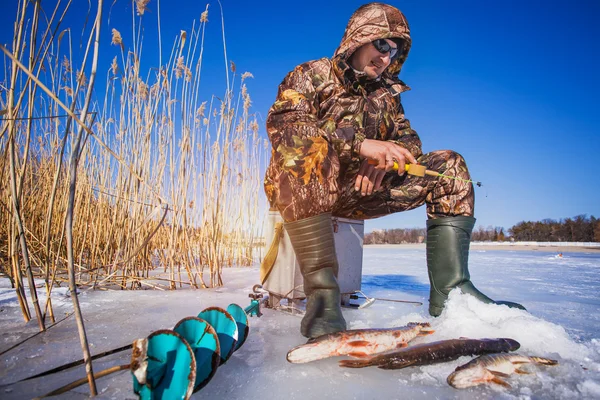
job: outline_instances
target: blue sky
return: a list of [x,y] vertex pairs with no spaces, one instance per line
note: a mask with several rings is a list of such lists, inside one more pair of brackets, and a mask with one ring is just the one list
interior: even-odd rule
[[[600,182],[597,162],[600,152],[600,76],[600,28],[597,22],[600,16],[600,1],[433,1],[390,2],[405,13],[411,28],[413,47],[400,77],[413,89],[402,96],[406,114],[421,137],[424,151],[453,148],[465,157],[473,178],[484,184],[476,190],[476,225],[509,227],[524,220],[558,219],[583,214],[600,217]],[[299,63],[332,55],[340,40],[349,17],[362,1],[306,1],[298,2],[272,1],[248,2],[222,0],[228,57],[236,63],[239,72],[250,71],[255,77],[246,82],[264,135],[264,119],[283,77]],[[224,93],[225,78],[219,5],[213,1],[210,5],[201,90],[206,98]],[[189,31],[206,6],[206,2],[182,0],[175,2],[162,1],[160,9],[163,50],[163,58],[181,29]],[[104,29],[105,40],[101,60],[107,69],[118,49],[109,45],[111,27],[120,30],[126,42],[131,28],[130,1],[118,0]],[[158,65],[158,43],[155,30],[158,4],[153,0],[144,19],[144,54],[146,65]],[[367,222],[366,229],[425,226],[425,209],[420,209]],[[0,20],[3,25],[0,36],[2,43],[10,43],[15,4],[3,2]],[[88,2],[76,0],[69,17],[70,25],[83,21]],[[74,44],[79,40],[74,32]]]

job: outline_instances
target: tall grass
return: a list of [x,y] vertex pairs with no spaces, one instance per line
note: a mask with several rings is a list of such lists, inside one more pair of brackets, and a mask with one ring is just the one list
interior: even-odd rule
[[[220,97],[201,98],[200,89],[204,58],[205,32],[208,26],[208,6],[200,19],[182,31],[168,52],[161,53],[161,65],[152,65],[144,59],[142,31],[158,25],[144,11],[148,1],[137,2],[132,12],[131,35],[121,35],[119,26],[112,27],[111,37],[104,30],[99,43],[102,52],[115,54],[110,65],[97,64],[96,87],[104,90],[97,98],[92,84],[94,27],[90,24],[78,35],[64,25],[72,3],[57,1],[56,8],[43,10],[49,3],[23,1],[18,8],[13,45],[7,51],[24,65],[20,68],[5,55],[5,89],[1,94],[2,124],[0,139],[0,267],[16,288],[25,320],[32,318],[24,291],[23,276],[28,276],[32,299],[36,300],[33,278],[44,278],[46,292],[69,281],[69,262],[72,258],[74,282],[78,288],[113,289],[174,289],[181,287],[205,288],[223,285],[222,268],[234,265],[248,266],[254,261],[259,220],[258,205],[261,179],[258,170],[263,161],[264,141],[258,136],[258,123],[251,111],[251,99],[245,84],[253,75],[237,72],[233,62],[228,66],[226,87]],[[50,301],[35,308],[41,328],[47,315],[54,319]],[[155,7],[153,18],[160,16],[160,1],[149,3]],[[71,42],[80,40],[84,44],[75,51]],[[123,36],[131,37],[131,43],[124,42]]]

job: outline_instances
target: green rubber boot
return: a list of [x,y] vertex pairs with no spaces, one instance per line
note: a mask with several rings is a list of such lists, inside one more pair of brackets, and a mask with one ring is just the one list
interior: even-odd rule
[[526,309],[521,305],[516,303],[504,301],[494,301],[479,291],[471,282],[468,267],[468,261],[471,233],[475,223],[475,217],[458,216],[454,217],[446,217],[427,220],[427,263],[430,285],[429,314],[435,317],[440,316],[449,292],[456,287],[460,287],[463,293],[468,293],[485,303],[503,304],[513,308]]
[[301,323],[301,332],[304,337],[313,338],[326,334],[346,330],[346,323],[342,315],[340,290],[337,282],[338,264],[335,247],[330,213],[325,213],[316,216],[284,224],[289,236],[304,279],[304,291],[307,296],[306,312]]

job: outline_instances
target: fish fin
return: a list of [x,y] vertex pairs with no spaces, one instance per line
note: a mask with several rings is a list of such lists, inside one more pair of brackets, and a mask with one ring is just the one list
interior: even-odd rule
[[536,363],[546,365],[552,366],[557,365],[559,364],[557,360],[555,360],[539,357],[531,357]]
[[532,373],[527,371],[526,371],[522,369],[516,368],[515,369],[515,373],[523,375],[528,375]]
[[491,379],[491,382],[495,383],[502,386],[506,388],[511,388],[511,385],[507,383],[507,382],[503,380],[498,377],[495,376],[495,377]]
[[356,358],[366,358],[370,357],[370,355],[364,352],[352,352],[347,354],[348,356]]
[[511,375],[502,372],[496,371],[487,370],[496,377],[508,378]]
[[408,347],[408,343],[404,342],[400,342],[402,343],[398,343],[396,346],[396,348],[401,348]]
[[373,365],[370,359],[366,359],[362,360],[342,360],[338,362],[339,367],[354,368],[360,368],[367,367]]
[[406,361],[404,362],[399,362],[389,363],[381,365],[378,366],[378,368],[386,370],[393,369],[399,369],[403,368],[408,367],[416,363],[416,361]]
[[356,341],[351,341],[347,343],[348,346],[355,347],[360,347],[367,346],[371,344],[371,342],[364,340],[354,340]]
[[435,330],[428,328],[424,328],[426,329],[422,329],[418,334],[418,336],[425,336],[430,335],[436,332],[435,331]]

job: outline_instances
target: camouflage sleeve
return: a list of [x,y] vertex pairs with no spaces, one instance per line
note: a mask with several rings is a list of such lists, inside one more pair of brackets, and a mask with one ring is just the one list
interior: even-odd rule
[[320,71],[321,65],[304,64],[297,67],[287,75],[279,87],[276,100],[269,110],[266,123],[267,132],[274,150],[278,151],[281,145],[286,146],[294,146],[306,139],[318,137],[325,139],[331,148],[337,155],[340,160],[349,159],[358,154],[364,135],[356,134],[352,127],[337,127],[335,121],[331,120],[319,121],[318,116],[319,101],[316,89],[323,76],[328,71]]
[[422,155],[422,143],[416,131],[411,128],[409,120],[405,118],[403,107],[398,96],[398,103],[397,114],[394,120],[396,128],[393,137],[389,140],[409,150],[414,157],[417,158]]

